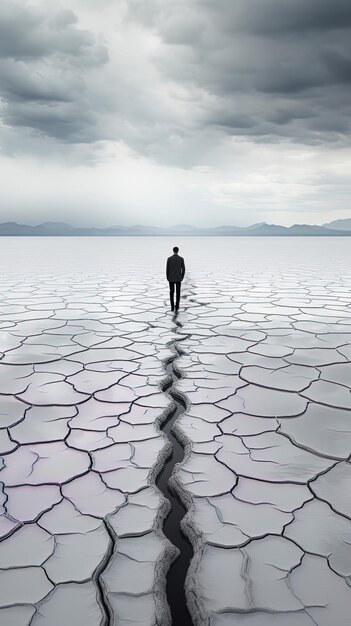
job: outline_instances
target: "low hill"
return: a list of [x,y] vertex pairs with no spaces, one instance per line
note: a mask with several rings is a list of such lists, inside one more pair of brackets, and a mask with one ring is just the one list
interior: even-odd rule
[[349,219],[340,219],[324,224],[323,227],[336,230],[340,230],[351,231],[351,218],[347,218]]
[[86,227],[75,227],[64,222],[45,222],[35,226],[20,224],[13,222],[5,222],[0,224],[0,236],[112,236],[235,236],[257,237],[262,236],[351,236],[351,219],[349,220],[339,220],[323,226],[303,224],[298,224],[288,227],[263,222],[244,227],[225,225],[217,227],[196,227],[185,224],[181,224],[166,228],[140,225],[126,226],[115,226],[106,228]]

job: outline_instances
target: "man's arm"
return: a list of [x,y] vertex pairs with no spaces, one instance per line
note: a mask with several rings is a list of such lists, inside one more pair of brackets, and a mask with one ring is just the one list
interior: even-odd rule
[[185,273],[185,265],[184,260],[182,257],[181,268],[182,280],[183,280]]
[[166,268],[166,277],[168,281],[169,279],[169,258],[167,259]]

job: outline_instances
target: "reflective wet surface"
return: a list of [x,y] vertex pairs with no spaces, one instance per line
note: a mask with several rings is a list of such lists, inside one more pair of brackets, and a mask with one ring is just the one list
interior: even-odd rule
[[[0,626],[137,624],[141,626],[168,625],[172,620],[166,593],[166,575],[178,552],[162,526],[170,510],[165,486],[154,484],[177,442],[185,452],[174,454],[170,485],[187,512],[181,524],[194,552],[185,581],[185,595],[194,625],[301,626],[347,626],[351,609],[351,508],[349,495],[351,484],[351,251],[347,240],[295,239],[185,239],[178,243],[188,268],[179,315],[175,319],[169,310],[164,264],[173,239],[4,239],[0,255]],[[162,427],[178,409],[171,435]],[[177,576],[172,577],[172,594],[176,597]],[[173,358],[173,380],[166,366]],[[177,392],[184,405],[177,408]]]

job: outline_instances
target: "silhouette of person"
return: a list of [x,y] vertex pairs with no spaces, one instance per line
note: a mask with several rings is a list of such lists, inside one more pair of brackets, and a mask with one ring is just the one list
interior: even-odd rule
[[[184,259],[178,255],[179,248],[174,246],[173,251],[174,254],[167,259],[166,270],[166,276],[169,283],[170,293],[170,298],[171,310],[177,312],[179,308],[180,297],[181,287],[181,283],[184,277],[185,273],[185,266]],[[176,288],[176,303],[174,308],[174,291]]]

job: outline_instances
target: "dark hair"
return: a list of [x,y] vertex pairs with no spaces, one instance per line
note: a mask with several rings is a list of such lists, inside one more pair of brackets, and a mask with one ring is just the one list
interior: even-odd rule
[[173,251],[174,253],[178,253],[179,251],[179,249],[176,245],[174,248],[173,246]]

